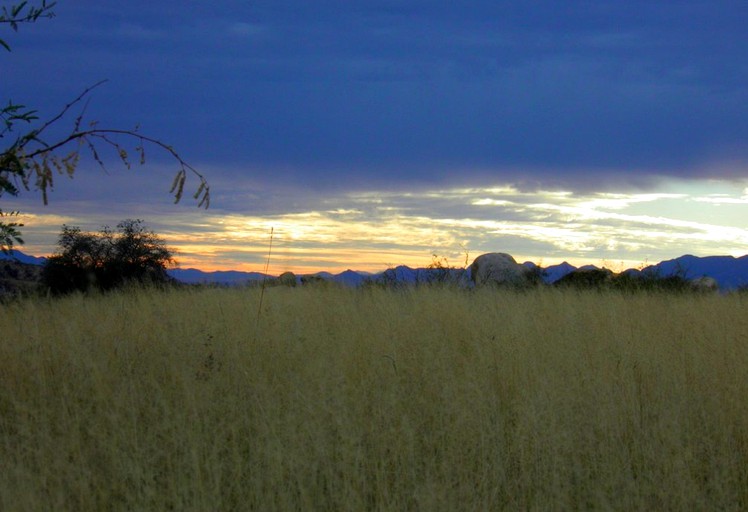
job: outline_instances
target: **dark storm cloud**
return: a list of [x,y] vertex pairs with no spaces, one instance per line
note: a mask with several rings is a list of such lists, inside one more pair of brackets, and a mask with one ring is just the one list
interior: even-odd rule
[[566,183],[609,175],[618,183],[642,184],[649,173],[692,175],[728,172],[704,168],[723,159],[743,159],[746,155],[746,67],[745,6],[735,3],[682,3],[676,8],[651,7],[649,3],[549,3],[510,9],[493,3],[471,8],[410,6],[315,12],[303,10],[268,28],[270,34],[290,36],[282,43],[270,44],[271,65],[255,60],[248,63],[260,78],[248,89],[257,113],[268,124],[245,126],[251,142],[246,154],[266,163],[289,162],[323,180],[328,168],[336,179],[345,172],[381,180],[446,181],[500,179]]
[[564,187],[647,186],[652,175],[742,177],[748,160],[748,4],[742,1],[626,2],[513,2],[367,1],[149,2],[135,1],[110,5],[86,0],[59,6],[57,19],[44,21],[19,33],[7,85],[14,98],[31,90],[42,96],[40,107],[51,110],[100,77],[111,81],[94,95],[90,110],[100,120],[128,128],[138,123],[182,150],[192,161],[217,168],[227,166],[228,181],[244,178],[295,183],[309,188],[387,186],[394,188],[510,181],[525,188]]

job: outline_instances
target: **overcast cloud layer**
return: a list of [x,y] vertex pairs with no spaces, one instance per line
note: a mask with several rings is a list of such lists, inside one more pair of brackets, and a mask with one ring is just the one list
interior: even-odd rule
[[123,127],[139,125],[179,146],[192,160],[206,163],[250,165],[253,173],[316,182],[382,183],[459,182],[492,178],[530,183],[574,185],[593,180],[641,184],[653,173],[680,176],[743,176],[748,155],[748,3],[741,1],[541,1],[537,2],[341,1],[104,2],[79,0],[59,3],[57,18],[24,28],[13,40],[16,50],[4,61],[4,87],[15,98],[53,109],[99,78],[109,78],[109,84],[96,93],[90,114]]

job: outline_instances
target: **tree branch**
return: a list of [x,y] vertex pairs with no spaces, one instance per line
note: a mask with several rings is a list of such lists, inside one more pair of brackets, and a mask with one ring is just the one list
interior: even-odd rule
[[[50,126],[64,117],[71,108],[78,103],[94,89],[102,85],[108,81],[106,78],[85,89],[77,98],[65,105],[61,111],[55,116],[46,122],[38,129],[31,132],[23,137],[19,141],[19,147],[23,147],[27,141],[35,140],[46,146],[46,143],[45,143],[37,137]],[[76,123],[75,131],[77,131],[82,117],[80,115]]]
[[[208,208],[210,203],[210,188],[204,176],[182,158],[172,146],[168,145],[157,139],[140,134],[131,130],[109,129],[91,129],[73,133],[59,141],[22,156],[23,159],[32,160],[39,157],[43,158],[66,145],[76,141],[86,142],[97,162],[103,167],[103,162],[96,152],[94,147],[88,138],[98,138],[112,145],[118,152],[119,157],[127,167],[130,167],[126,151],[120,144],[108,137],[110,135],[121,135],[136,138],[140,143],[141,156],[143,150],[142,145],[146,142],[154,145],[166,151],[179,163],[180,169],[175,180],[175,186],[172,186],[171,192],[175,194],[175,202],[179,202],[183,192],[185,172],[189,171],[201,181],[194,198],[200,200],[198,206]],[[46,183],[42,183],[43,194]],[[141,164],[145,160],[141,157]]]
[[[8,165],[3,171],[19,176],[27,190],[32,168],[36,175],[36,187],[41,190],[44,204],[48,202],[47,189],[52,187],[53,178],[52,167],[71,176],[77,164],[80,148],[64,157],[55,156],[56,151],[76,141],[87,146],[96,162],[106,171],[104,163],[98,152],[92,139],[97,139],[113,147],[119,158],[127,168],[131,167],[128,152],[113,136],[123,136],[136,139],[139,145],[135,149],[140,155],[141,166],[145,161],[144,143],[155,145],[170,154],[179,163],[179,168],[170,191],[175,196],[175,203],[180,202],[183,192],[187,170],[198,178],[200,182],[193,199],[199,200],[198,206],[208,208],[210,203],[210,188],[204,176],[191,166],[170,146],[157,139],[139,133],[135,130],[111,129],[96,128],[95,123],[91,123],[92,129],[80,130],[85,107],[75,120],[72,133],[52,144],[42,140],[41,135],[50,127],[65,117],[73,107],[88,97],[93,90],[107,82],[102,80],[82,90],[78,96],[63,107],[58,114],[46,121],[39,127],[18,138],[14,144],[0,155]],[[35,142],[42,147],[31,150],[26,147]]]
[[[9,7],[3,6],[0,15],[0,23],[7,23],[14,31],[18,31],[18,23],[34,23],[39,17],[50,18],[54,17],[54,13],[51,9],[55,6],[56,2],[48,4],[46,0],[42,0],[41,7],[28,6],[28,11],[24,14],[22,12],[27,5],[28,1],[23,1],[18,4]],[[8,51],[12,51],[10,47],[3,39],[0,39],[0,45]]]
[[3,6],[0,18],[0,23],[7,23],[16,31],[18,23],[34,23],[39,17],[52,18],[56,15],[52,11],[57,2],[47,4],[46,0],[43,0],[41,7],[29,6],[26,14],[22,14],[22,12],[28,2],[24,1],[9,8]]

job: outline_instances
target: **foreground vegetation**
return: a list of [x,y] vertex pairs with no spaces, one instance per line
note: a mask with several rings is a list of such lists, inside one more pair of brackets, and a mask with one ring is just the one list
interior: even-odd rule
[[0,308],[0,510],[743,510],[748,508],[748,324],[745,296],[634,294],[548,289],[522,293],[424,288],[408,290],[279,287],[266,290],[258,322],[260,290],[210,289],[117,292],[101,296],[19,301]]

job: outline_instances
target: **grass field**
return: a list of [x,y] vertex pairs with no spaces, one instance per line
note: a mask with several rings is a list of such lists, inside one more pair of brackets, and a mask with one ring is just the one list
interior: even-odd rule
[[543,290],[521,293],[424,288],[407,290],[316,288],[268,288],[258,324],[259,289],[200,289],[117,293],[101,296],[27,300],[2,306],[0,316],[0,510],[196,510],[740,510],[748,507],[748,296],[633,294]]

